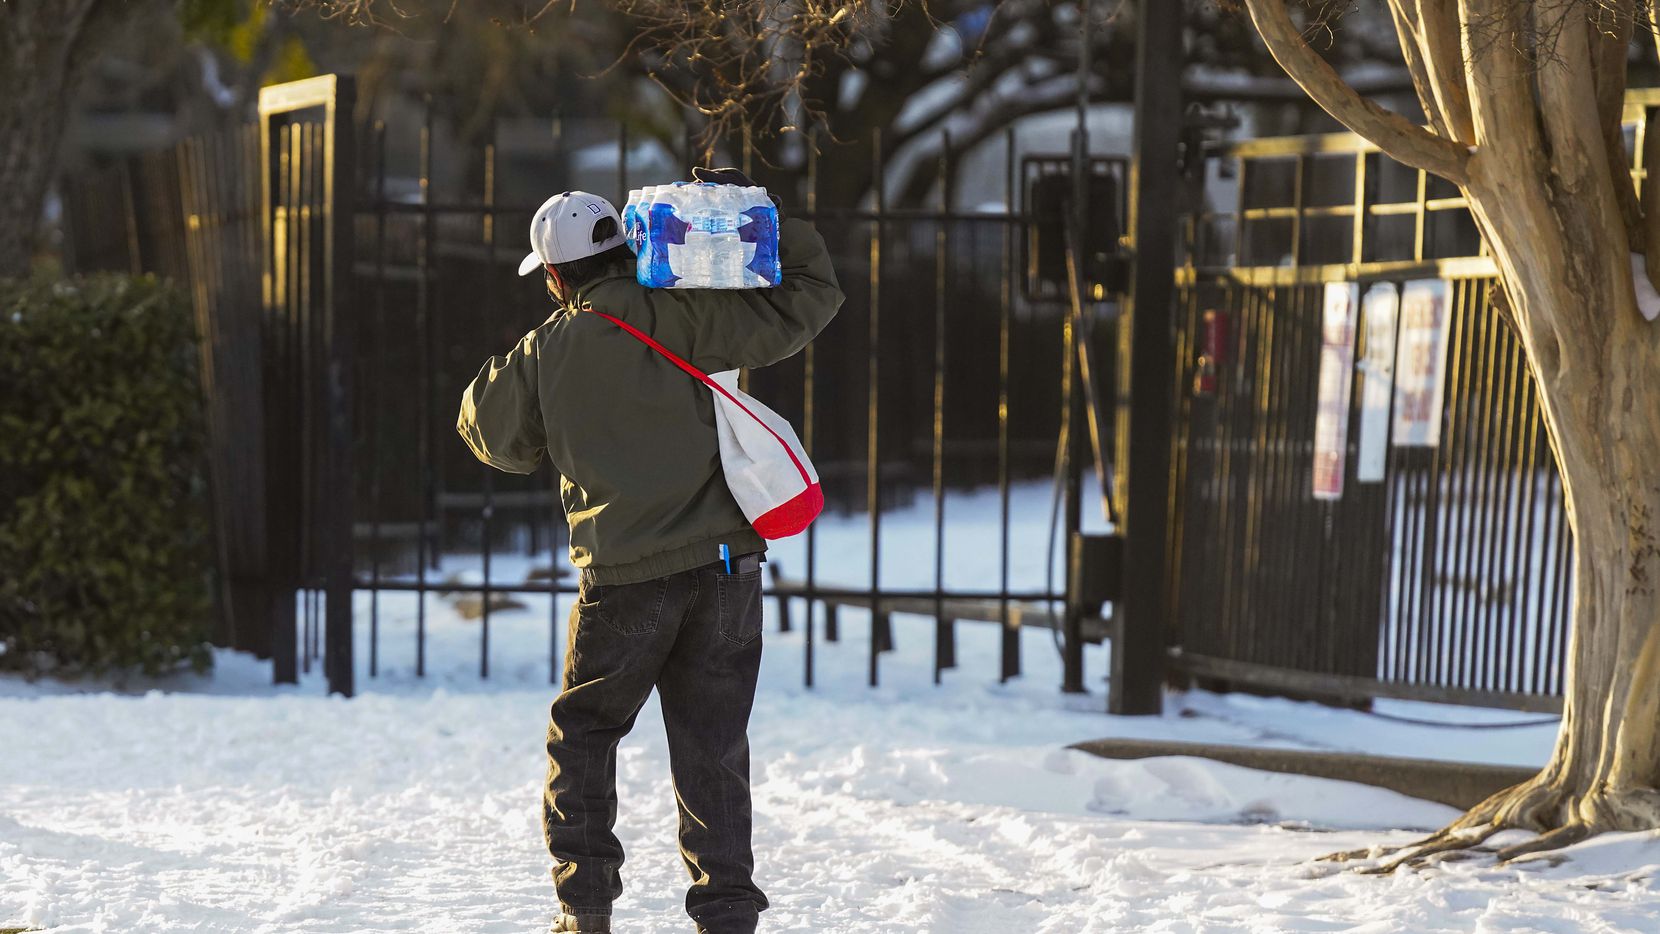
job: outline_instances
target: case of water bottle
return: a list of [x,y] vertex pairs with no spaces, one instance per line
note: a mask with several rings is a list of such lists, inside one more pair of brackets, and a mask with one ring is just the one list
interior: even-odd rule
[[622,212],[625,237],[637,256],[637,282],[648,287],[684,289],[740,289],[776,287],[782,275],[778,249],[778,213],[764,188],[691,182],[675,183],[632,190]]

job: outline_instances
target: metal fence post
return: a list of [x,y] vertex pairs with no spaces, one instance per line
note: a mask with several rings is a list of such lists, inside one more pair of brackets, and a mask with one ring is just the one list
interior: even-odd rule
[[1122,620],[1121,639],[1113,645],[1114,656],[1123,656],[1125,677],[1110,684],[1108,703],[1110,713],[1155,714],[1161,712],[1165,665],[1164,587],[1170,478],[1171,402],[1174,368],[1171,326],[1176,212],[1170,209],[1179,195],[1176,157],[1180,123],[1170,115],[1180,114],[1181,5],[1145,4],[1138,23],[1134,158],[1132,205],[1133,275],[1126,325],[1131,328],[1129,446],[1122,599],[1113,611]]
[[327,446],[324,458],[324,480],[319,489],[325,572],[325,668],[330,692],[351,696],[355,689],[353,643],[354,543],[353,404],[353,328],[355,257],[355,140],[352,125],[356,84],[350,76],[339,76],[327,108],[325,131],[326,230],[325,235],[325,306]]

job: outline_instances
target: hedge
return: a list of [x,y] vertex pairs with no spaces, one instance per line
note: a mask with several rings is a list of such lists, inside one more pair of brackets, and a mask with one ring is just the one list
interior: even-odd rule
[[92,673],[136,669],[152,675],[188,664],[200,671],[209,664],[212,567],[205,471],[205,445],[194,326],[188,303],[177,292],[150,277],[94,276],[68,280],[0,281],[0,668],[37,673]]

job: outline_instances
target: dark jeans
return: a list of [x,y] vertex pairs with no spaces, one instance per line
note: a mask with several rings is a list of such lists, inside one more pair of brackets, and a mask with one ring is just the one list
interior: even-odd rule
[[601,586],[582,575],[577,605],[571,613],[562,691],[552,704],[548,737],[549,769],[544,804],[544,833],[555,864],[553,875],[562,909],[571,914],[607,914],[622,890],[620,870],[625,855],[613,830],[617,816],[616,751],[654,686],[658,689],[667,735],[677,804],[680,854],[692,880],[686,899],[687,913],[709,934],[749,934],[769,902],[753,880],[752,823],[747,725],[753,701],[762,646],[759,556],[735,557],[733,575],[719,563],[636,584]]

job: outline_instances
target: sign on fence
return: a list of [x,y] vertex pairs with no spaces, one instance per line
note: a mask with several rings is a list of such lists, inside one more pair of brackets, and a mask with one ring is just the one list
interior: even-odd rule
[[1396,364],[1393,439],[1394,446],[1436,446],[1439,442],[1443,403],[1443,373],[1447,344],[1447,282],[1438,280],[1414,280],[1405,284],[1400,301],[1400,324]]
[[1315,428],[1312,496],[1317,499],[1336,500],[1342,496],[1346,463],[1346,448],[1352,381],[1354,340],[1359,297],[1359,285],[1351,282],[1329,282],[1325,287],[1322,321],[1322,340]]
[[1393,283],[1378,283],[1368,290],[1363,303],[1362,314],[1364,342],[1359,368],[1363,376],[1358,458],[1356,476],[1358,482],[1381,482],[1385,475],[1390,406],[1394,375],[1398,293]]

